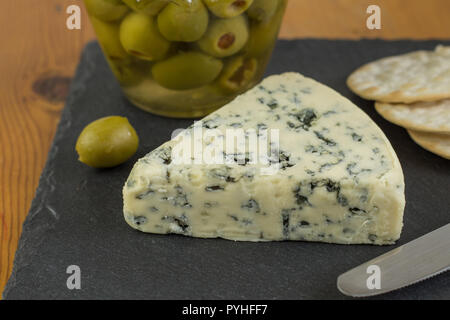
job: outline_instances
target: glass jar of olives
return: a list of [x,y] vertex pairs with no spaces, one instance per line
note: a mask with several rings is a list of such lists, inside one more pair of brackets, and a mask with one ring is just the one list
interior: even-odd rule
[[189,118],[204,116],[232,100],[236,96],[252,87],[261,80],[275,43],[286,5],[287,0],[84,0],[90,18],[104,53],[125,94],[132,103],[145,110],[162,116]]

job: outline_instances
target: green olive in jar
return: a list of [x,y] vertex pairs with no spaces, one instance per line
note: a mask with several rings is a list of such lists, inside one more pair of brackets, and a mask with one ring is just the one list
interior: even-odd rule
[[286,2],[282,2],[283,5],[279,5],[276,12],[270,20],[264,21],[258,21],[252,20],[250,23],[250,28],[249,39],[246,46],[244,50],[249,56],[255,57],[259,57],[270,53],[275,43],[279,31],[280,25],[284,11],[284,7]]
[[260,21],[266,21],[270,19],[275,13],[279,4],[277,0],[254,0],[253,4],[250,7],[247,12],[248,16],[253,19]]
[[89,166],[97,168],[106,168],[116,166],[128,160],[137,151],[139,140],[137,133],[125,117],[115,116],[108,116],[92,122],[85,127],[78,138],[75,148],[79,156],[79,161]]
[[253,1],[254,0],[203,0],[211,12],[216,16],[222,18],[231,18],[239,15],[249,8]]
[[132,9],[137,12],[143,13],[148,15],[153,16],[157,15],[167,4],[171,2],[171,0],[122,0],[126,5]]
[[208,26],[209,16],[208,12],[201,0],[192,0],[188,2],[185,0],[176,0],[169,4],[168,4],[158,16],[157,21],[159,30],[164,37],[170,41],[194,42],[200,39],[206,31]]
[[105,22],[94,17],[91,17],[91,22],[94,28],[100,43],[106,55],[112,61],[126,59],[128,56],[121,43],[119,37],[119,26],[117,23]]
[[136,61],[129,59],[128,60],[118,61],[111,61],[110,66],[112,71],[119,82],[123,87],[129,87],[134,86],[142,82],[146,76],[150,73],[151,67],[151,62],[146,61],[142,60],[140,61]]
[[166,88],[176,90],[183,90],[197,88],[205,85],[215,80],[220,73],[223,67],[222,61],[207,55],[200,52],[190,51],[192,52],[183,52],[169,58],[160,62],[155,63],[152,69],[152,74],[155,81],[160,85]]
[[145,14],[132,12],[125,17],[120,26],[120,40],[124,48],[129,54],[141,59],[150,61],[162,59],[166,54],[170,47],[170,42],[161,35],[158,29],[155,19]]
[[120,0],[85,0],[86,10],[87,8],[88,13],[104,21],[113,21],[121,19],[130,9]]
[[211,22],[209,27],[205,34],[197,43],[200,49],[211,56],[221,58],[230,56],[240,51],[244,47],[248,40],[249,36],[249,30],[247,18],[243,15],[242,15],[228,19],[216,19]]
[[256,59],[252,58],[246,58],[242,56],[237,57],[233,58],[227,62],[218,80],[220,87],[226,91],[231,92],[243,91],[248,88],[248,86],[254,78],[258,69],[258,63]]

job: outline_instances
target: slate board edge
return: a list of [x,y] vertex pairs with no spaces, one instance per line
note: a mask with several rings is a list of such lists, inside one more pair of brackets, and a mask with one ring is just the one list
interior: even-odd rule
[[29,246],[36,249],[40,243],[29,243],[23,235],[26,233],[31,235],[44,234],[47,230],[52,228],[52,225],[43,226],[39,228],[33,228],[32,223],[35,216],[39,214],[52,214],[51,209],[47,208],[45,203],[50,194],[53,190],[53,184],[51,179],[54,160],[58,152],[58,145],[64,136],[65,132],[69,130],[71,126],[71,115],[70,111],[66,106],[70,104],[73,99],[84,90],[85,78],[91,76],[89,72],[82,72],[82,69],[92,70],[92,61],[89,56],[90,51],[89,48],[93,46],[98,46],[97,41],[90,41],[82,50],[77,68],[75,72],[75,76],[72,80],[69,91],[55,135],[48,154],[44,168],[40,176],[38,185],[28,213],[23,224],[22,231],[18,244],[14,259],[12,272],[2,294],[2,299],[6,299],[9,291],[13,287],[16,280],[16,276],[20,269],[19,265],[28,258],[24,252],[24,247]]

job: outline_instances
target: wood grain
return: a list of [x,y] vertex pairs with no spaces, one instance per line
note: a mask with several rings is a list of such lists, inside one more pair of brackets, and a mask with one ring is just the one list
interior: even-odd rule
[[[404,38],[424,39],[435,38],[450,38],[450,1],[444,0],[385,0],[381,1],[371,0],[289,0],[289,6],[286,13],[280,36],[286,38],[305,37],[338,38],[357,39],[362,37],[369,38],[399,39]],[[381,10],[382,30],[367,30],[366,25],[367,16],[366,10],[369,5],[378,5]]]
[[[68,84],[77,64],[80,52],[87,41],[95,37],[83,9],[81,30],[68,30],[65,25],[67,5],[76,4],[82,6],[81,0],[17,0],[0,2],[0,37],[3,41],[0,51],[0,230],[0,293],[10,274],[22,224],[26,216],[58,122]],[[417,39],[450,37],[450,0],[386,0],[382,1],[356,0],[290,0],[280,36],[286,38],[306,37],[339,38],[413,38]],[[373,31],[366,29],[366,9],[369,4],[378,4],[382,10],[382,29]]]

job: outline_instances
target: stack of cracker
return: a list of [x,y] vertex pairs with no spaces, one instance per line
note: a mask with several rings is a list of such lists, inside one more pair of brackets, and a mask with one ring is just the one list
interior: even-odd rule
[[374,104],[377,112],[387,120],[405,128],[416,143],[427,150],[447,159],[450,159],[450,46],[439,46],[433,51],[418,51],[402,55],[384,58],[367,64],[354,71],[347,79],[347,84],[352,91],[366,99],[378,101]]

